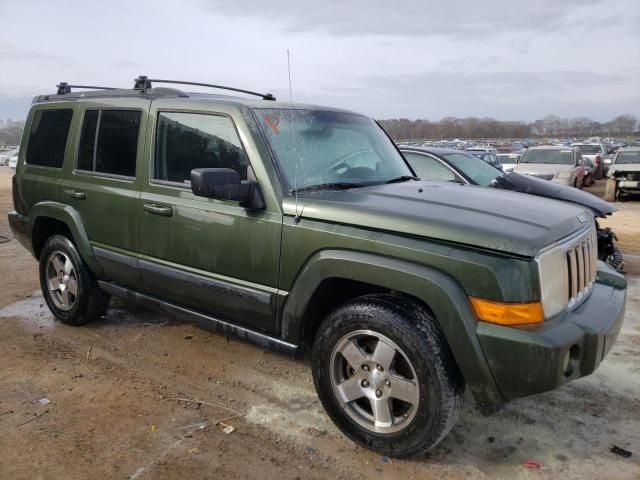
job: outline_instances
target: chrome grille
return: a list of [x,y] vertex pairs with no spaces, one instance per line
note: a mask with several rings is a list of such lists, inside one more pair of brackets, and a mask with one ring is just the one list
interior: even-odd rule
[[574,243],[566,248],[565,252],[567,279],[567,304],[569,308],[573,308],[582,302],[591,289],[595,281],[597,273],[597,238],[595,229],[591,229],[586,236],[583,236]]

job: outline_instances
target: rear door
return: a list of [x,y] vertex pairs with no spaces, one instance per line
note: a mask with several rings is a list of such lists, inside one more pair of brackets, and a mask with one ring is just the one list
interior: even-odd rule
[[[282,216],[276,204],[268,200],[266,210],[248,210],[235,202],[200,197],[193,194],[190,187],[190,173],[193,168],[231,168],[239,172],[243,180],[257,175],[260,185],[261,172],[253,169],[262,165],[258,160],[252,166],[247,147],[252,138],[240,135],[237,125],[245,120],[233,109],[220,106],[217,111],[196,111],[190,103],[183,109],[176,108],[175,101],[159,99],[153,102],[151,109],[154,125],[149,142],[153,147],[150,157],[150,168],[144,172],[148,177],[143,183],[139,207],[140,223],[140,265],[144,278],[144,288],[150,294],[216,317],[267,332],[274,332],[277,302]],[[266,182],[260,187],[268,188]]]
[[120,100],[116,103],[84,104],[80,113],[80,133],[76,141],[75,157],[62,185],[62,198],[79,212],[99,263],[110,279],[124,285],[139,285],[140,279],[135,257],[139,249],[138,243],[140,179],[141,166],[144,156],[144,132],[147,121],[149,100],[135,99],[131,100]]

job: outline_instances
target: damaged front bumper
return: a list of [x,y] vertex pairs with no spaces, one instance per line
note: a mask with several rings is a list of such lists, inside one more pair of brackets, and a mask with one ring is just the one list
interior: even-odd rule
[[517,327],[506,327],[482,322],[478,324],[477,334],[490,367],[503,398],[509,400],[552,390],[568,382],[590,374],[597,368],[611,348],[619,333],[624,318],[626,298],[626,280],[603,262],[599,262],[597,279],[590,297],[576,309],[561,314],[540,324]]

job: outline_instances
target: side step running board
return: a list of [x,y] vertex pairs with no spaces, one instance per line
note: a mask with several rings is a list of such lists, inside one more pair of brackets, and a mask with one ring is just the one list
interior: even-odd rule
[[174,316],[199,325],[204,329],[216,331],[252,342],[269,349],[290,356],[296,356],[299,352],[298,346],[256,331],[244,328],[196,311],[191,310],[139,292],[105,281],[98,281],[99,287],[107,293],[132,301],[151,309]]

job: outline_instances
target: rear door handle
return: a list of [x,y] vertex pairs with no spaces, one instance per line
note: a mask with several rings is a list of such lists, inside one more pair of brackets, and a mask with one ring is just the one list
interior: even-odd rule
[[65,190],[65,192],[69,198],[75,199],[82,200],[86,199],[86,194],[85,192],[71,189],[69,190]]
[[153,204],[144,204],[143,207],[145,212],[157,215],[171,217],[173,212],[172,207],[163,205]]

